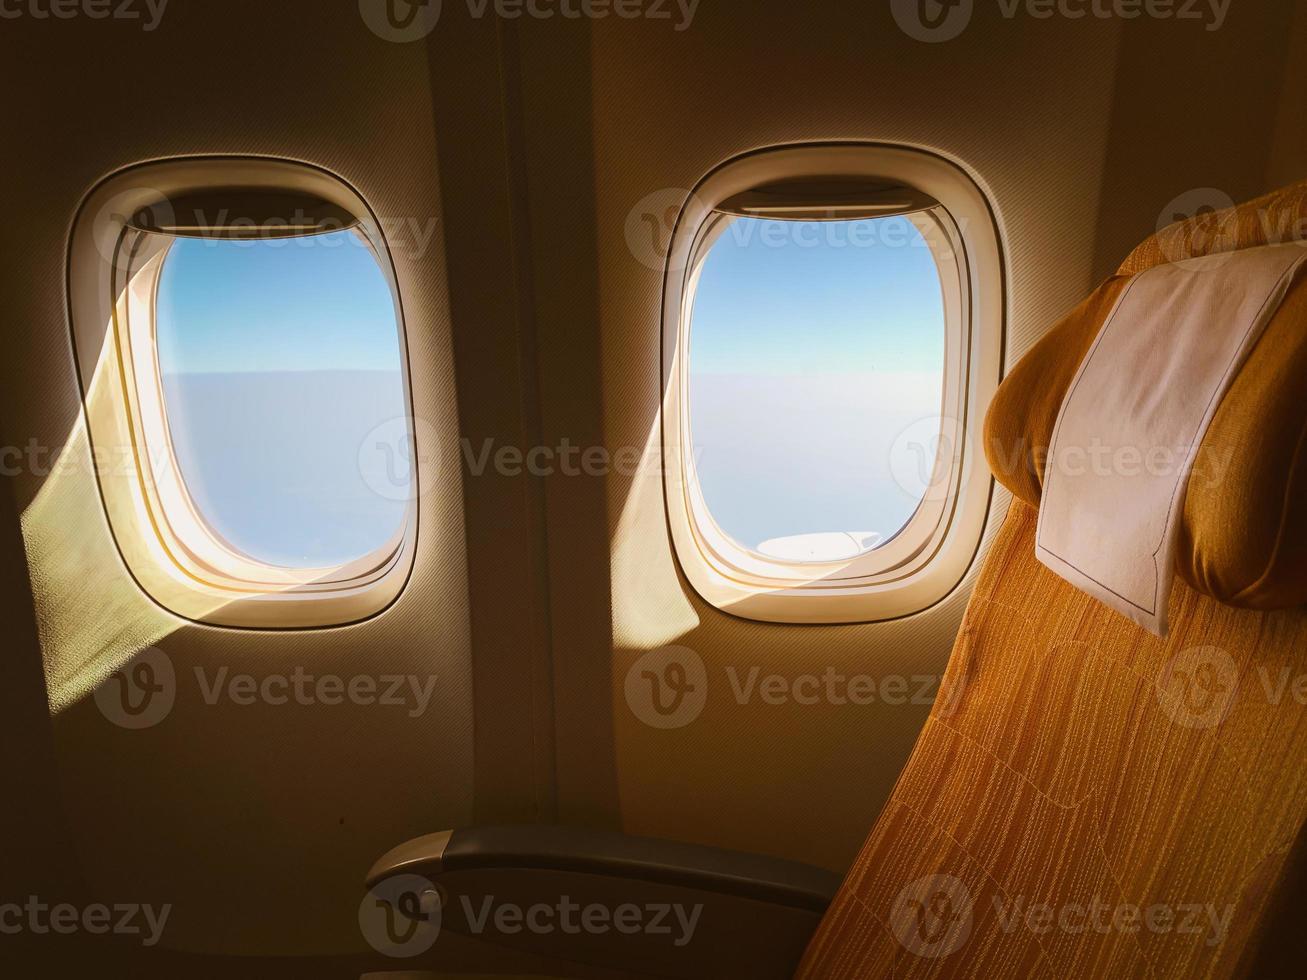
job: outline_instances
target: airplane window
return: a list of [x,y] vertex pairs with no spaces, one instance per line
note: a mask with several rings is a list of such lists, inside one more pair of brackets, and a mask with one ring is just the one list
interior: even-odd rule
[[940,276],[932,250],[912,220],[898,216],[852,220],[785,220],[738,217],[724,224],[702,260],[690,315],[687,408],[695,471],[706,509],[722,532],[742,547],[770,559],[787,562],[826,562],[852,558],[885,545],[905,527],[921,503],[927,482],[901,479],[922,462],[912,456],[939,434],[919,432],[921,420],[939,418],[943,400],[946,323]]
[[[406,416],[405,395],[396,313],[387,281],[364,237],[352,229],[304,237],[245,240],[179,238],[170,245],[160,273],[156,303],[158,366],[170,442],[184,484],[198,512],[215,535],[246,557],[284,568],[338,566],[377,551],[397,534],[406,518],[408,473],[384,441],[369,438],[369,433]],[[377,492],[377,479],[385,480],[384,494]]]
[[163,161],[121,171],[96,185],[75,220],[68,264],[73,336],[98,486],[115,542],[136,583],[161,606],[186,619],[218,626],[279,629],[315,628],[359,622],[386,609],[404,591],[415,558],[424,467],[435,465],[419,449],[439,445],[431,423],[413,415],[398,270],[379,221],[354,190],[323,171],[290,161],[198,157]]
[[668,243],[663,296],[663,484],[669,529],[680,567],[703,600],[734,615],[766,622],[809,623],[876,622],[927,609],[957,585],[972,562],[990,503],[991,482],[982,451],[984,409],[999,377],[1003,334],[1003,274],[997,231],[985,196],[963,171],[946,161],[907,147],[816,144],[771,148],[725,162],[685,197]]

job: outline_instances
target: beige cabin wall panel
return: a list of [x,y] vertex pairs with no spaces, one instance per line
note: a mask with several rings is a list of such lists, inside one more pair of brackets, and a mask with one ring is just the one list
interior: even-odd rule
[[[1119,24],[1012,22],[988,16],[982,5],[962,38],[946,44],[922,44],[899,31],[886,4],[704,4],[683,33],[605,22],[594,29],[594,102],[606,436],[611,448],[658,446],[661,275],[643,241],[628,242],[627,217],[633,208],[671,205],[718,163],[756,148],[806,141],[858,139],[926,148],[964,165],[992,202],[1009,268],[1008,360],[1018,355],[1089,287],[1098,189],[1107,138]],[[670,545],[659,476],[654,472],[609,482],[614,632],[613,693],[621,818],[627,831],[766,853],[843,870],[880,810],[929,711],[929,697],[917,694],[944,669],[970,588],[970,577],[946,600],[918,616],[880,624],[799,627],[743,621],[716,610],[696,596],[679,573]],[[627,675],[643,652],[670,643],[692,648],[704,662],[708,698],[701,714],[683,727],[663,730],[642,722],[624,697]],[[815,704],[770,704],[757,693],[743,694],[750,677],[865,674],[897,700],[894,677],[905,678],[907,703],[842,704],[821,694]],[[1005,495],[994,499],[987,538],[1007,507]]]
[[[1307,178],[1307,127],[1302,124],[1307,115],[1307,59],[1300,57],[1291,57],[1286,61],[1282,89],[1277,105],[1275,136],[1270,156],[1267,181],[1268,187],[1276,187]],[[1299,53],[1307,49],[1307,5],[1297,4],[1291,23],[1287,48],[1292,52]]]
[[[6,129],[5,357],[0,360],[0,428],[5,446],[69,447],[58,476],[31,467],[12,477],[32,570],[67,823],[88,894],[105,901],[170,903],[165,947],[229,953],[335,953],[367,948],[356,924],[362,877],[372,859],[402,839],[470,821],[472,788],[471,692],[461,491],[434,135],[424,46],[385,42],[364,25],[356,3],[230,1],[169,3],[156,29],[116,19],[5,20],[3,29]],[[356,627],[288,633],[244,632],[188,625],[160,611],[132,584],[114,549],[90,469],[66,317],[64,271],[68,228],[81,196],[102,177],[136,162],[189,154],[266,154],[321,166],[355,186],[388,230],[406,312],[415,412],[431,425],[416,561],[407,590],[387,612]],[[404,705],[208,703],[196,676],[291,676],[298,668],[315,676],[408,676],[435,685],[423,711],[415,694]],[[91,697],[107,675],[150,644],[164,652],[176,670],[176,705],[156,727],[132,732],[109,723]]]

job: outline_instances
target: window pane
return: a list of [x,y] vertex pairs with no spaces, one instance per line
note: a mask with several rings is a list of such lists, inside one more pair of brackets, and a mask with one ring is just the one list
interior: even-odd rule
[[[891,218],[828,222],[734,219],[706,253],[693,303],[689,341],[689,416],[696,470],[706,506],[720,529],[738,544],[773,558],[792,561],[839,560],[873,549],[901,531],[921,502],[920,490],[902,488],[892,475],[892,454],[913,452],[895,441],[911,423],[941,414],[946,319],[939,273],[930,247],[909,218]],[[918,460],[897,460],[915,470]]]
[[[389,285],[371,250],[356,232],[345,231],[311,237],[252,241],[177,239],[168,253],[159,284],[156,329],[160,368],[172,445],[187,489],[211,530],[237,551],[266,563],[294,567],[330,566],[368,555],[389,541],[404,524],[407,493],[378,493],[366,477],[372,455],[394,449],[365,440],[376,427],[407,415],[396,314]],[[407,469],[390,475],[407,484]]]

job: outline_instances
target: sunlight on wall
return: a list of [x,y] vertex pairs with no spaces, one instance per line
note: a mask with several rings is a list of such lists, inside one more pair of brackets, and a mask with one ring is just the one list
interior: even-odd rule
[[660,444],[660,420],[656,417],[646,441],[641,465],[632,480],[613,538],[611,567],[614,647],[636,650],[653,649],[672,642],[699,626],[699,617],[681,588],[671,549],[650,550],[644,545],[659,535],[666,535]]
[[[176,630],[183,622],[163,611],[145,596],[126,572],[107,525],[93,469],[92,455],[83,414],[78,421],[40,491],[21,516],[21,526],[27,552],[51,713],[56,714],[89,694],[139,652]],[[106,359],[102,354],[88,395],[93,404],[102,396]]]

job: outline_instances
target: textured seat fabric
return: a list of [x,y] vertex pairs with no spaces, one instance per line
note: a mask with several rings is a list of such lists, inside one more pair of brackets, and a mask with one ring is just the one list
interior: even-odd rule
[[1299,966],[1307,844],[1307,453],[1307,284],[1297,283],[1225,397],[1202,445],[1221,478],[1189,488],[1167,638],[1155,637],[1060,579],[1035,558],[1034,538],[1045,448],[1066,388],[1128,277],[1160,263],[1302,237],[1306,183],[1234,209],[1166,229],[1147,242],[1013,370],[994,400],[987,424],[987,452],[997,475],[1017,496],[981,572],[932,714],[885,809],[806,952],[798,974],[804,980],[891,977],[1205,978],[1279,975],[1285,961]]
[[1307,611],[1262,612],[1229,607],[1176,582],[1172,633],[1157,639],[1061,580],[1034,559],[1035,509],[1016,501],[990,554],[960,632],[940,699],[882,816],[807,951],[798,976],[805,978],[928,977],[1225,977],[1239,974],[1268,938],[1263,927],[1307,813],[1307,713],[1291,685],[1307,673]]

